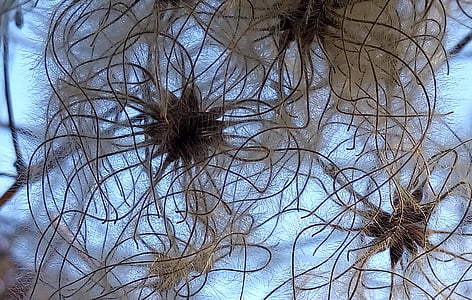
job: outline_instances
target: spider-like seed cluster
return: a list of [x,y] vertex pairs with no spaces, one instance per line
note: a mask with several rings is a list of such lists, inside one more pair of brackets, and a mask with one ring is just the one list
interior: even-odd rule
[[[412,254],[416,254],[419,248],[424,248],[428,237],[426,235],[426,226],[435,204],[435,202],[420,204],[421,198],[414,197],[414,194],[422,195],[422,190],[417,190],[409,197],[400,202],[398,199],[394,199],[395,203],[392,214],[381,210],[375,212],[371,211],[367,211],[367,215],[365,216],[369,223],[363,229],[366,236],[374,238],[378,240],[378,244],[389,250],[389,254],[392,267],[393,269],[406,251]],[[377,242],[372,242],[372,244],[376,244]]]
[[279,29],[285,36],[285,42],[279,44],[282,46],[287,48],[289,43],[298,40],[301,48],[309,47],[314,41],[316,37],[321,39],[326,37],[322,34],[318,34],[325,32],[328,26],[334,27],[338,25],[334,10],[347,6],[349,1],[319,1],[301,0],[296,7],[289,7],[289,11],[285,14],[281,14],[280,17]]
[[37,241],[32,250],[20,243],[11,247],[34,257],[24,263],[33,275],[26,298],[35,299],[264,299],[471,299],[470,211],[472,192],[470,166],[472,159],[471,139],[456,132],[449,117],[450,110],[438,94],[440,73],[448,65],[448,25],[453,19],[470,25],[467,1],[423,0],[343,0],[117,1],[106,0],[88,1],[60,0],[52,4],[39,0],[35,10],[48,9],[48,30],[43,57],[43,69],[50,91],[41,108],[43,136],[30,158],[26,195]]
[[143,125],[143,132],[147,139],[147,142],[151,145],[160,145],[159,149],[156,153],[150,155],[157,156],[167,152],[168,157],[166,159],[171,162],[179,159],[188,165],[206,158],[209,154],[209,148],[212,146],[218,147],[223,141],[222,137],[225,126],[223,121],[217,119],[221,117],[218,112],[204,111],[199,110],[198,103],[191,91],[188,96],[185,94],[180,100],[171,95],[169,106],[164,115],[158,111],[144,116],[151,119],[150,123]]

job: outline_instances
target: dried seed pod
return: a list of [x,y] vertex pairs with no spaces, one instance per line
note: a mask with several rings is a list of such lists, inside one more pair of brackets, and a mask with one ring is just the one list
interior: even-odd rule
[[[383,169],[387,174],[378,169],[371,172],[363,172],[356,168],[348,167],[344,169],[320,160],[324,171],[333,181],[333,186],[321,181],[329,197],[316,203],[309,216],[313,223],[303,228],[297,236],[292,252],[293,261],[314,261],[310,264],[292,265],[292,274],[273,293],[280,292],[291,286],[293,294],[309,296],[322,293],[334,298],[342,294],[352,298],[378,295],[383,299],[392,299],[398,297],[437,297],[443,299],[456,296],[467,298],[469,272],[471,264],[470,255],[465,244],[459,247],[458,242],[466,243],[471,234],[460,229],[466,215],[465,211],[457,208],[472,206],[470,199],[471,186],[466,180],[459,165],[460,157],[469,153],[467,143],[460,141],[455,147],[434,153],[426,159],[423,155],[413,156],[415,160],[397,161],[398,165]],[[312,239],[312,256],[304,255]],[[456,272],[442,273],[442,268],[454,268]],[[453,216],[452,211],[460,213]],[[304,208],[311,203],[305,202]]]

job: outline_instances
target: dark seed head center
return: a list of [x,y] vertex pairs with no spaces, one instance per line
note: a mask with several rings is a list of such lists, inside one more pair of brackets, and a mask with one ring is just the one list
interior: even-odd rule
[[198,105],[193,101],[185,102],[185,99],[179,99],[167,108],[165,116],[160,110],[150,116],[153,120],[144,129],[144,133],[148,139],[148,144],[159,145],[159,150],[155,156],[167,154],[167,158],[170,162],[181,160],[187,164],[195,163],[204,159],[208,156],[211,149],[218,146],[223,134],[224,122],[219,119],[221,114],[211,111],[202,111],[198,109]]

